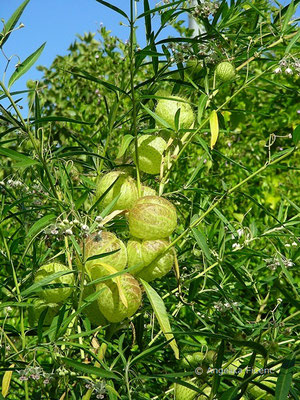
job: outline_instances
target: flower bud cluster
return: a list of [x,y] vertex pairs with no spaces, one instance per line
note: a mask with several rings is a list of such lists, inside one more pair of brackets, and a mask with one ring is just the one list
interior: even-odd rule
[[280,262],[277,257],[273,257],[275,258],[268,258],[263,260],[266,262],[268,268],[273,271],[277,269],[278,266],[279,268],[281,264],[282,263],[286,268],[292,267],[294,264],[292,260],[291,259],[283,258],[282,256],[281,261],[281,263]]
[[218,311],[222,313],[226,313],[225,312],[230,310],[234,307],[232,306],[238,306],[239,304],[238,302],[234,302],[231,304],[228,302],[223,303],[219,301],[214,304],[214,308]]
[[291,75],[296,74],[300,77],[300,59],[295,57],[285,57],[279,62],[279,66],[273,72],[277,74],[284,73],[287,75]]
[[5,192],[5,188],[8,188],[17,190],[21,190],[27,192],[29,191],[29,188],[20,180],[11,178],[6,181],[4,180],[0,181],[0,185],[3,189],[4,190],[3,193]]
[[34,366],[36,367],[30,366],[28,366],[23,370],[16,371],[19,373],[19,379],[22,381],[27,381],[31,379],[32,380],[37,381],[42,380],[42,383],[45,385],[49,384],[54,374],[47,373],[39,366]]
[[183,43],[170,43],[168,47],[172,50],[174,61],[178,62],[197,61],[200,56],[200,60],[201,59],[205,58],[205,61],[210,64],[215,64],[218,60],[219,56],[214,49],[214,42],[213,40],[209,43],[198,43],[196,50],[191,48],[190,44],[186,43],[182,44]]
[[218,10],[219,6],[219,2],[215,1],[205,1],[200,3],[199,5],[195,6],[192,12],[192,16],[196,19],[200,17],[205,18],[207,18],[212,15],[212,16],[215,15]]
[[92,227],[97,229],[99,234],[101,233],[102,225],[101,226],[102,216],[96,216],[94,222],[90,227],[87,223],[81,223],[77,218],[70,220],[66,218],[62,220],[62,219],[58,218],[54,224],[52,224],[45,229],[44,232],[46,234],[46,238],[51,238],[55,237],[59,240],[63,239],[66,236],[71,236],[75,234],[75,233],[79,235],[85,239],[91,233]]
[[85,387],[89,390],[93,390],[96,396],[96,399],[104,399],[107,391],[106,390],[106,385],[105,381],[95,382],[90,381],[86,381]]
[[252,240],[252,235],[250,230],[242,228],[238,228],[240,229],[237,229],[235,234],[232,234],[231,238],[236,240],[232,245],[232,249],[235,251],[242,249],[245,246],[249,244]]
[[[159,15],[160,14],[164,13],[164,12],[172,7],[172,1],[170,0],[161,0],[161,1],[155,4],[155,8],[159,9],[158,10]],[[165,7],[161,9],[160,8],[160,7],[167,6],[169,5],[169,7]]]

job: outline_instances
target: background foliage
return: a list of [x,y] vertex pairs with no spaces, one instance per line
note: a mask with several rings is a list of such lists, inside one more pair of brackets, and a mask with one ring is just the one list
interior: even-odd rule
[[[132,39],[125,45],[102,27],[98,35],[88,34],[79,37],[70,47],[66,56],[56,58],[49,69],[41,67],[45,77],[39,82],[28,82],[30,114],[27,120],[18,109],[19,94],[2,82],[1,100],[9,98],[11,105],[7,108],[1,107],[0,149],[1,209],[0,241],[1,245],[0,372],[2,376],[2,396],[11,399],[86,399],[90,398],[131,399],[173,399],[173,383],[196,384],[200,398],[236,399],[299,398],[299,341],[298,337],[299,303],[299,207],[297,203],[299,182],[297,145],[299,138],[299,36],[297,21],[293,19],[297,1],[285,7],[274,7],[265,1],[223,1],[217,8],[209,1],[190,10],[186,1],[164,2],[150,10],[149,2],[136,2],[138,23],[144,22],[146,44],[142,49],[134,35],[135,15],[128,16]],[[177,228],[172,238],[177,254],[180,277],[173,273],[151,284],[164,301],[174,335],[180,351],[180,360],[176,360],[172,348],[168,346],[146,295],[139,313],[118,327],[93,328],[78,306],[78,298],[81,288],[75,260],[78,247],[87,230],[95,226],[99,212],[95,206],[96,177],[117,167],[128,167],[133,175],[165,196],[176,206],[179,218]],[[171,167],[162,177],[153,177],[136,170],[132,158],[132,144],[138,134],[153,133],[169,138],[170,134],[156,124],[155,106],[157,99],[172,94],[185,96],[193,107],[197,120],[187,139],[183,140],[184,132],[173,132]],[[28,319],[28,311],[40,288],[32,286],[35,270],[51,258],[75,269],[76,282],[72,299],[61,307],[50,327],[43,327],[43,315],[34,327]],[[275,368],[272,374],[219,375],[207,372],[208,367],[220,367],[243,365]],[[219,83],[214,76],[215,65],[224,59],[232,61],[238,70],[234,81]],[[124,240],[129,239],[126,217],[118,215],[104,226]],[[189,11],[205,29],[197,38],[185,27],[182,18]],[[212,110],[217,110],[220,128],[215,149],[210,149],[210,118]],[[0,39],[3,46],[20,15],[21,11],[6,23]],[[178,37],[163,37],[163,28],[170,24],[178,30]],[[187,355],[202,351],[204,359],[193,365],[187,361]],[[37,58],[38,52],[16,70],[15,79]],[[151,21],[154,16],[161,18],[161,34],[152,30]],[[72,226],[72,236],[60,234]],[[195,367],[202,367],[202,375],[195,374]],[[117,8],[118,18],[124,18],[124,12]],[[99,0],[99,11],[106,3]],[[108,209],[100,217],[110,214]]]

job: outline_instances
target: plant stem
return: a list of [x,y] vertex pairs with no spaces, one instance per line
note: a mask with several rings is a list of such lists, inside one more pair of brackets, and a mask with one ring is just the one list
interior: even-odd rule
[[55,197],[58,198],[56,190],[54,186],[50,172],[41,152],[36,143],[32,134],[30,130],[30,126],[26,123],[20,112],[9,91],[1,81],[0,80],[0,85],[15,111],[21,122],[24,128],[23,129],[24,133],[26,133],[29,137],[32,144],[38,156],[39,160],[42,164],[46,173],[51,189]]
[[[10,256],[10,252],[6,241],[4,237],[3,238],[4,245],[11,264],[13,278],[16,290],[18,303],[19,302],[20,304],[22,301],[21,293],[20,291],[19,284],[13,262]],[[22,348],[22,352],[25,350],[26,346],[26,339],[24,323],[24,311],[23,307],[20,307],[20,322],[21,334]],[[29,400],[28,383],[26,380],[24,383],[25,395],[25,400]]]
[[130,361],[130,359],[126,365],[125,370],[125,379],[126,385],[128,396],[128,400],[131,400],[132,399],[130,391],[129,376]]
[[[163,188],[169,177],[171,170],[192,140],[209,121],[209,116],[203,122],[190,137],[186,143],[182,147],[177,157],[175,162],[172,164],[171,168],[167,171],[165,176],[161,183],[160,191],[160,195],[162,194]],[[219,107],[216,110],[216,112],[220,111],[227,104],[239,93],[251,83],[255,80],[260,77],[271,69],[273,67],[269,67],[268,69],[257,75],[252,79],[247,82],[231,96]],[[265,48],[269,49],[281,43],[285,40],[293,38],[298,32],[298,31],[280,38],[272,43]],[[251,62],[257,57],[253,56],[247,60],[236,68],[237,72],[238,71]],[[215,96],[218,92],[218,89],[210,96],[209,101],[211,101],[211,98]]]
[[[298,31],[280,38],[265,48],[268,49],[269,49],[276,46],[277,45],[283,42],[284,40],[289,39],[295,36],[298,32]],[[256,58],[254,55],[247,60],[236,68],[236,71],[238,71],[248,64]]]
[[[182,147],[175,161],[166,173],[162,182],[162,186],[164,186],[168,179],[172,169],[187,147],[191,142],[192,140],[209,121],[210,117],[209,115],[200,125],[190,136],[188,140],[186,142]],[[252,79],[247,82],[240,88],[221,105],[216,109],[216,112],[219,112],[226,105],[238,94],[248,86],[248,85],[261,76],[267,72],[263,70],[263,72],[257,75]],[[210,97],[209,102],[211,99]]]
[[213,204],[198,218],[180,235],[175,239],[165,248],[164,252],[166,252],[186,235],[189,231],[191,229],[198,225],[203,219],[221,203],[224,198],[236,191],[239,187],[243,185],[251,179],[265,170],[268,166],[273,165],[279,162],[284,159],[294,151],[294,147],[280,157],[276,159],[269,163],[267,163],[256,171],[254,172],[246,178],[230,189],[223,195]]
[[135,138],[134,145],[135,143],[135,160],[137,176],[137,186],[139,198],[141,195],[141,189],[140,174],[139,163],[138,148],[137,125],[137,107],[135,94],[134,81],[134,65],[135,61],[134,52],[134,39],[135,31],[134,33],[135,28],[134,23],[135,25],[134,12],[134,0],[131,0],[130,3],[130,84],[131,90],[132,112],[132,128],[133,134]]

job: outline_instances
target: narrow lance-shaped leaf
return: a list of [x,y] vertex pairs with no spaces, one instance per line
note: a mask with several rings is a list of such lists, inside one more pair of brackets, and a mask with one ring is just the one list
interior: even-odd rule
[[[150,37],[150,36],[152,28],[151,27],[151,18],[150,14],[145,14],[145,18],[146,36],[148,42]],[[149,1],[148,0],[144,0],[144,8],[145,12],[148,12],[150,9],[149,5]]]
[[79,120],[72,119],[67,117],[59,116],[50,116],[46,117],[42,117],[32,120],[35,124],[38,124],[46,122],[67,122],[71,123],[89,125],[93,125],[93,122],[87,122]]
[[294,130],[292,134],[293,141],[296,146],[300,140],[300,125],[298,125]]
[[39,233],[39,232],[50,224],[50,221],[52,221],[57,217],[53,214],[49,214],[41,218],[37,221],[32,226],[29,230],[27,234],[28,239],[29,238]]
[[210,250],[208,245],[206,241],[206,237],[199,227],[197,228],[192,228],[192,232],[200,248],[203,252],[206,258],[211,261],[212,259]]
[[0,154],[1,154],[10,158],[18,162],[16,165],[18,167],[27,167],[38,164],[40,163],[36,160],[31,159],[31,158],[24,155],[20,153],[13,150],[1,147],[0,148]]
[[75,272],[72,270],[68,271],[64,270],[65,271],[60,271],[45,277],[41,280],[40,281],[33,284],[28,288],[21,292],[21,295],[24,297],[34,292],[40,291],[42,288],[42,287],[47,285],[51,283],[56,279],[59,278],[64,275],[67,275]]
[[13,84],[13,83],[29,70],[33,64],[37,61],[43,50],[46,44],[45,42],[43,45],[42,45],[23,62],[19,65],[19,67],[15,70],[10,79],[8,85],[9,89]]
[[291,50],[294,45],[299,42],[300,36],[300,29],[297,34],[293,38],[290,42],[288,46],[287,46],[285,50],[285,54],[291,53],[290,52]]
[[144,109],[146,110],[148,114],[152,117],[160,124],[166,127],[167,128],[172,129],[172,128],[168,122],[167,122],[152,111],[147,107],[142,104],[141,104]]
[[292,372],[295,364],[295,359],[285,359],[282,364],[279,375],[276,385],[275,392],[275,400],[283,400],[287,399],[292,381],[293,376]]
[[128,20],[129,19],[127,15],[124,11],[108,2],[107,2],[103,0],[96,0],[96,1],[113,10],[123,16]]
[[[2,381],[2,394],[4,398],[6,397],[9,391],[11,379],[13,371],[11,370],[9,370],[4,373]],[[13,363],[10,367],[10,368],[14,368],[14,364]]]
[[95,82],[100,84],[104,86],[108,89],[115,92],[119,92],[118,91],[126,95],[128,94],[122,89],[110,83],[95,77],[87,72],[78,68],[74,67],[70,72],[75,76]]
[[[170,6],[169,4],[165,4],[165,5],[158,7],[152,8],[154,9],[146,10],[141,14],[137,16],[137,19],[143,18],[145,16],[150,14],[154,14]],[[174,2],[172,4],[174,7],[177,4],[182,3],[182,0],[179,0]]]
[[[222,367],[222,363],[224,355],[225,346],[225,342],[226,341],[222,340],[220,345],[219,348],[216,361],[214,367],[214,368],[219,369]],[[221,376],[218,374],[214,374],[213,378],[212,391],[212,395],[216,394],[218,390],[218,388],[220,384]]]
[[197,116],[198,122],[200,125],[202,118],[203,114],[206,107],[208,98],[207,94],[202,94],[199,99],[198,106],[198,111]]
[[110,371],[108,371],[103,368],[99,368],[89,365],[82,363],[66,358],[62,358],[62,361],[68,366],[90,375],[95,375],[99,377],[119,380],[120,379],[117,375]]
[[211,139],[211,148],[212,150],[214,146],[217,141],[219,133],[219,126],[217,113],[214,109],[211,113],[210,117],[210,121]]
[[170,343],[170,345],[174,352],[176,359],[179,359],[179,350],[173,334],[171,332],[171,328],[164,302],[162,299],[154,289],[146,282],[141,279],[140,280],[143,285],[147,295],[155,314],[158,321],[161,329],[165,336],[167,340],[174,338]]
[[0,36],[0,47],[2,47],[9,37],[11,32],[14,28],[22,14],[25,8],[29,2],[29,0],[25,0],[16,10],[12,15],[5,25]]
[[288,7],[288,8],[284,17],[283,23],[282,26],[282,31],[285,32],[287,30],[289,22],[295,12],[295,7],[294,0],[292,0]]
[[121,145],[118,152],[117,159],[122,157],[125,153],[128,147],[134,138],[132,135],[128,134],[128,135],[123,136]]

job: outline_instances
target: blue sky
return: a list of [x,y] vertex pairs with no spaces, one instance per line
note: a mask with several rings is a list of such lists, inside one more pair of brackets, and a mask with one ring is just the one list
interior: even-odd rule
[[[4,51],[7,57],[17,55],[22,61],[37,49],[42,43],[46,42],[46,46],[42,54],[35,65],[21,78],[13,85],[12,90],[22,90],[26,89],[26,81],[30,79],[37,80],[41,78],[42,73],[36,70],[36,65],[50,66],[56,55],[65,55],[69,46],[76,38],[76,34],[82,34],[85,32],[96,32],[102,22],[115,35],[125,41],[129,35],[129,29],[125,26],[119,25],[123,17],[94,0],[31,0],[27,6],[19,21],[23,23],[25,27],[12,33],[9,39],[4,46]],[[23,0],[0,0],[2,4],[0,10],[0,17],[7,21],[12,14],[21,3],[22,5]],[[113,3],[121,8],[129,15],[129,0],[115,0]],[[7,74],[7,81],[18,61],[18,58],[14,56]],[[4,58],[0,54],[0,67],[1,75],[4,68]],[[150,6],[154,7],[158,0],[149,0]],[[25,100],[21,104],[27,109]],[[140,42],[143,40],[139,37]]]
[[[26,81],[30,79],[37,80],[41,78],[41,72],[36,70],[36,65],[50,66],[56,55],[65,55],[69,46],[75,39],[77,33],[82,34],[85,32],[96,32],[102,22],[115,35],[124,40],[128,39],[129,32],[128,28],[119,24],[123,17],[94,0],[31,0],[27,6],[19,22],[23,23],[25,27],[13,33],[4,46],[4,52],[8,58],[16,54],[22,61],[32,53],[44,42],[46,42],[46,46],[42,54],[36,64],[21,78],[14,85],[12,90],[22,90],[26,89]],[[0,13],[0,17],[7,21],[18,6],[22,4],[23,0],[0,0],[1,4]],[[114,0],[112,3],[123,9],[129,15],[129,0]],[[7,72],[7,77],[9,77],[19,59],[15,56],[10,64],[10,68]],[[0,54],[0,70],[1,74],[5,67],[4,57]],[[139,43],[143,46],[143,41],[142,36],[143,32],[142,28],[137,34],[139,39]],[[149,0],[150,6],[154,7],[159,0]],[[27,109],[25,100],[22,104]],[[281,2],[287,4],[287,0]]]

